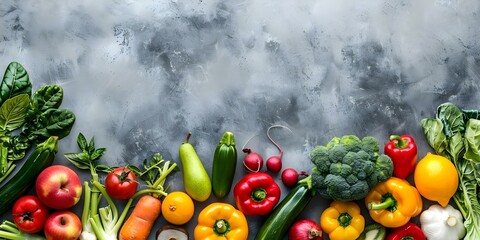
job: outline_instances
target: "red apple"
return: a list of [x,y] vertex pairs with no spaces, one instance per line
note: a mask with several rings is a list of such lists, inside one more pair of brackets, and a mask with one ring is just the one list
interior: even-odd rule
[[72,239],[73,240],[78,239],[81,233],[82,229],[82,225],[81,221],[78,216],[74,213],[68,210],[61,210],[51,214],[47,219],[45,223],[44,230],[45,236],[47,240],[68,240]]
[[41,202],[47,206],[54,209],[67,209],[74,206],[81,198],[82,190],[82,184],[80,179],[76,172],[66,166],[58,165],[52,165],[41,172],[36,180],[36,193]]

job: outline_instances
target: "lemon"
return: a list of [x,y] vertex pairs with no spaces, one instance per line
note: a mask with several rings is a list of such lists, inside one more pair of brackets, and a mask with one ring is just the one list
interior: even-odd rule
[[437,201],[441,206],[446,207],[450,200],[457,190],[459,180],[458,173],[453,163],[448,159],[442,156],[430,153],[427,153],[425,157],[418,162],[414,172],[414,181],[417,189],[422,196],[432,201]]

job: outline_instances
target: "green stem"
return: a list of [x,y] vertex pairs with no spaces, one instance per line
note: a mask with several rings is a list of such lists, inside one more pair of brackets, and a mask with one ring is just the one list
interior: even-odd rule
[[118,211],[114,201],[111,198],[108,194],[103,186],[97,181],[93,181],[93,183],[92,184],[100,191],[107,201],[107,202],[111,209],[113,216],[113,220],[114,222],[118,221]]
[[92,192],[91,194],[91,189],[87,181],[85,181],[83,185],[84,187],[84,204],[82,212],[82,220],[81,218],[83,228],[85,229],[89,221],[89,216],[90,218],[89,211],[91,202],[91,198]]
[[391,135],[390,137],[390,141],[396,140],[397,142],[393,145],[397,148],[402,149],[407,147],[409,142],[406,140],[402,138],[398,135]]
[[338,222],[341,227],[345,228],[350,225],[350,224],[352,220],[352,218],[348,213],[344,212],[346,213],[341,213],[339,217],[337,219]]
[[368,203],[368,209],[371,210],[382,210],[389,209],[395,206],[396,202],[393,198],[389,197],[385,198],[382,202],[378,203],[371,203],[373,202]]
[[261,188],[259,188],[252,191],[251,196],[252,200],[255,202],[261,202],[266,198],[267,194],[266,190]]
[[414,238],[410,236],[406,236],[406,237],[401,238],[401,240],[414,240]]

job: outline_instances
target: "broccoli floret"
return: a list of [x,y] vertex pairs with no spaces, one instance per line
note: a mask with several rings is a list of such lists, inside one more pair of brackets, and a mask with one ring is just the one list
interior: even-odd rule
[[340,142],[340,138],[336,137],[334,137],[330,142],[329,141],[325,147],[328,149],[332,148],[334,146],[338,145]]
[[344,146],[342,145],[338,145],[334,146],[328,150],[328,157],[329,157],[331,162],[334,163],[342,162],[343,159],[348,152]]
[[327,191],[331,198],[335,200],[345,199],[350,197],[351,194],[350,189],[350,184],[347,183],[346,179],[342,177],[337,175],[330,174],[326,176],[325,180],[324,180],[327,186]]
[[312,163],[316,166],[317,170],[323,173],[328,173],[330,166],[330,159],[329,157],[327,148],[323,146],[317,146],[317,147],[313,149],[310,155],[310,159]]
[[383,154],[378,157],[376,162],[375,165],[375,171],[377,172],[378,180],[381,181],[385,181],[392,176],[393,172],[393,163],[390,157],[386,155]]
[[335,137],[324,146],[318,146],[312,150],[310,157],[315,166],[310,177],[302,180],[309,181],[315,189],[322,197],[339,201],[349,201],[358,200],[364,198],[373,187],[380,181],[384,181],[393,175],[393,164],[388,156],[384,155],[379,155],[379,145],[375,138],[368,136],[360,140],[357,136],[351,135],[347,135],[342,137]]
[[374,152],[378,153],[379,151],[379,144],[375,138],[371,136],[366,136],[361,140],[362,142],[363,147],[361,147],[368,150],[369,149],[373,151]]
[[345,147],[348,152],[357,152],[361,149],[362,145],[362,143],[360,139],[357,136],[353,135],[346,135],[341,138],[340,143],[341,144]]
[[330,174],[338,175],[344,177],[346,177],[352,173],[352,167],[348,165],[340,163],[334,163],[330,165]]

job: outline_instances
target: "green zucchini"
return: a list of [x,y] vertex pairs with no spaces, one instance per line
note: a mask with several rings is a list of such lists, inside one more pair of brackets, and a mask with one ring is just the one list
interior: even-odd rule
[[213,159],[212,168],[212,188],[214,195],[218,198],[222,198],[226,196],[230,192],[235,172],[237,160],[237,152],[235,146],[235,142],[233,133],[227,131],[223,135],[219,143],[216,148]]
[[313,193],[311,189],[307,183],[299,183],[296,187],[291,190],[288,194],[279,204],[273,211],[266,220],[261,227],[257,233],[255,240],[260,240],[283,239],[287,233],[289,228],[294,222],[300,213],[307,205],[310,201],[312,199]]
[[45,142],[38,144],[36,148],[26,160],[22,166],[14,176],[0,188],[0,215],[2,215],[9,210],[10,210],[16,200],[27,192],[34,184],[36,178],[41,171],[52,164],[56,154],[58,151],[58,137],[50,137]]

